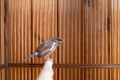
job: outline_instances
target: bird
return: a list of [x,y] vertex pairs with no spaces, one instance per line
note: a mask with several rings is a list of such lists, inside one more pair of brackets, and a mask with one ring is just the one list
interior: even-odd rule
[[46,41],[39,45],[35,51],[35,52],[25,58],[24,61],[25,61],[30,58],[37,56],[40,58],[45,57],[45,59],[49,59],[49,55],[51,55],[59,45],[59,44],[63,43],[64,40],[58,37],[54,38],[53,38]]

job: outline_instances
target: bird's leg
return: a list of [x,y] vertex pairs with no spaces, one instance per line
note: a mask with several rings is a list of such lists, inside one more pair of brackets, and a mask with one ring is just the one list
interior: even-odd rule
[[53,60],[48,57],[50,56],[45,56],[45,60],[47,61],[51,61]]
[[49,60],[49,56],[45,56],[45,60]]

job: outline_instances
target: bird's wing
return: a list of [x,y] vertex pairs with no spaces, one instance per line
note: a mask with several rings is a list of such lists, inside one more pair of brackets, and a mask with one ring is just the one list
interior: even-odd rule
[[52,46],[52,41],[48,40],[49,41],[44,42],[38,46],[39,47],[35,50],[38,52],[44,49]]
[[53,44],[53,42],[49,41],[47,41],[43,43],[35,50],[38,52],[39,52],[39,57],[42,57],[46,55],[52,51],[50,50]]

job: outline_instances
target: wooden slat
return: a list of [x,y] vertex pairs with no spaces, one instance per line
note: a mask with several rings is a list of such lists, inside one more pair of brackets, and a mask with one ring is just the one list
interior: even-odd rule
[[119,50],[120,46],[119,48],[120,43],[119,42],[119,36],[120,38],[119,34],[120,36],[119,29],[120,29],[119,24],[119,17],[120,11],[119,7],[120,5],[120,1],[118,0],[115,1],[113,0],[111,2],[111,8],[112,6],[111,10],[112,14],[111,12],[111,28],[112,36],[111,34],[112,38],[112,56],[111,63],[118,64],[120,63],[119,61],[120,59],[119,60],[120,57],[119,52],[120,48]]
[[[119,24],[120,18],[119,11],[120,1],[118,0],[34,0],[36,1],[30,0],[13,0],[11,1],[9,0],[9,13],[8,38],[9,62],[12,63],[18,63],[23,60],[23,59],[34,51],[38,45],[47,40],[54,37],[60,37],[64,39],[64,43],[54,52],[52,56],[51,56],[55,64],[81,64],[120,64],[120,54],[119,56],[120,48],[120,42]],[[77,68],[73,67],[75,68],[62,68],[54,69],[55,72],[54,77],[55,80],[110,80],[119,80],[120,78],[120,72],[119,68],[113,68],[109,69],[105,68],[104,69],[100,68]],[[32,68],[32,69],[28,67],[10,67],[9,70],[9,79],[12,80],[35,80],[41,70],[41,68]],[[0,41],[0,52],[1,50],[4,54],[4,43],[4,25],[1,19],[0,36],[1,40]],[[38,59],[37,57],[33,59],[28,61],[29,64],[32,61],[33,64],[41,63],[44,63],[44,58]],[[0,54],[0,58],[3,58],[1,63],[4,63],[4,59],[3,55]],[[0,14],[3,15],[3,11],[1,6]],[[2,0],[1,1],[0,5],[4,5],[2,4]],[[2,72],[0,72],[0,77],[2,74]],[[3,16],[1,16],[2,20]]]
[[4,33],[4,0],[0,0],[0,64],[4,64],[5,53],[4,52],[4,45],[5,47],[4,42],[4,36],[5,38]]
[[[89,71],[87,72],[84,74],[83,75],[84,70],[83,69],[67,68],[61,68],[59,69],[60,71],[59,80],[110,80],[107,78],[108,76],[107,77],[108,73],[106,73],[106,70],[109,70],[107,68],[105,69],[101,69],[97,68],[96,70],[96,68],[92,68],[91,70],[91,68],[85,69],[85,71]],[[119,77],[117,74],[115,79],[114,77],[114,79],[118,80],[117,77]]]
[[2,69],[2,80],[5,80],[6,75],[5,74],[5,69]]
[[31,68],[29,68],[23,67],[24,68],[20,67],[22,68],[13,67],[15,68],[9,67],[9,80],[32,80],[31,77],[32,79],[31,72]]
[[[106,12],[104,12],[106,9],[107,3],[106,5],[105,1],[97,1],[99,2],[94,2],[94,6],[88,6],[90,5],[86,3],[85,8],[85,23],[86,21],[85,28],[85,56],[86,54],[85,59],[85,63],[88,64],[93,64],[91,63],[98,64],[105,64],[103,63],[107,64],[108,62],[108,55],[106,47],[107,48],[106,46],[108,46],[106,42],[107,36],[106,37],[107,33],[107,29],[105,23],[106,25],[107,15],[103,14]],[[98,8],[98,10],[96,10],[96,5]],[[103,8],[102,9],[102,10],[99,9]]]
[[[43,42],[47,40],[52,38],[57,37],[57,1],[55,0],[45,0],[47,1],[43,0],[34,0],[36,1],[32,1],[32,46],[33,44],[32,49],[33,53],[34,51],[38,46],[39,45]],[[34,59],[33,58],[33,63],[43,63],[44,59],[45,58],[38,59],[38,57]],[[51,57],[52,57],[55,63],[57,63],[57,50],[56,50]]]
[[9,1],[9,12],[8,10],[9,16],[8,14],[9,18],[9,20],[8,24],[9,22],[8,28],[9,32],[8,30],[8,39],[9,47],[8,45],[9,49],[9,62],[14,63],[18,63],[22,61],[28,54],[31,54],[31,0],[24,0],[26,1],[22,0],[12,0],[14,1]]
[[0,72],[0,80],[5,80],[5,69],[1,69]]
[[118,30],[117,32],[118,28],[117,24],[118,26],[117,17],[118,19],[117,14],[118,16],[117,10],[118,12],[117,7],[117,1],[112,1],[114,0],[111,1],[112,11],[112,18],[111,16],[112,20],[112,36],[111,34],[112,38],[112,61],[111,59],[112,63],[116,63],[115,64],[119,62],[117,62],[118,50],[117,46],[118,48],[117,44],[118,46],[118,40],[117,42],[118,38]]
[[80,25],[81,21],[81,1],[77,0],[76,1],[70,0],[58,0],[58,20],[59,36],[62,37],[64,39],[64,43],[63,44],[59,49],[59,63],[68,64],[79,64],[83,62],[83,60],[82,60],[83,58],[80,58],[84,55],[80,53],[81,49],[81,33],[82,35],[81,30],[81,23]]
[[[108,64],[108,56],[109,58],[108,54],[107,49],[108,51],[107,47],[108,49],[107,38],[108,38],[107,35],[108,34],[106,26],[107,14],[107,1],[99,0],[92,2],[92,0],[91,1],[91,3],[88,2],[91,0],[86,0],[85,7],[85,24],[84,28],[85,26],[84,32],[85,30],[85,46],[84,44],[85,48],[85,64]],[[107,78],[103,77],[100,76],[108,75],[109,74],[107,70],[103,70],[99,69],[97,71],[93,71],[92,73],[92,69],[85,69],[85,80],[92,80],[97,78],[97,80],[102,80]],[[92,77],[93,74],[96,74],[95,78]]]
[[[56,70],[57,70],[55,67],[54,72],[54,80],[58,80],[59,77],[59,80],[74,80],[72,79],[77,80],[111,80],[109,79],[108,78],[108,73],[106,73],[106,70],[109,70],[106,68],[103,69],[99,68],[93,68],[91,69],[92,68],[84,69],[89,71],[87,72],[84,74],[83,75],[84,70],[82,69],[80,69],[76,68],[78,69],[72,68],[61,68],[57,69],[61,72],[59,72],[60,74],[58,77]],[[16,68],[12,68],[10,69],[9,67],[9,70],[12,70],[8,72],[10,72],[10,73],[9,77],[10,76],[9,80],[28,80],[32,78],[32,80],[36,80],[36,79],[40,73],[42,69],[40,68],[34,68],[32,69],[32,74],[34,75],[30,76],[29,74],[31,71],[30,72],[29,68],[19,68],[24,70],[20,70],[22,71],[20,72],[17,71],[15,74],[15,69],[17,70]],[[120,76],[119,78],[120,72],[119,74],[120,69],[119,68],[117,69],[110,69],[113,70],[113,75],[109,76],[111,79],[112,80],[119,80]],[[1,80],[4,80],[4,76],[6,76],[2,73],[0,76],[3,75]],[[117,75],[114,74],[118,73],[117,74]],[[27,69],[27,73],[26,71]],[[18,77],[19,76],[21,77]],[[87,77],[84,77],[85,76]]]
[[[8,46],[9,58],[8,62],[11,63],[21,63],[24,58],[30,54],[31,54],[31,0],[13,0],[11,1],[9,0],[8,5],[9,5],[8,18],[9,19],[8,22]],[[8,71],[8,76],[9,78],[7,79],[12,80],[31,80],[31,68],[20,68],[16,67],[14,68],[10,67]],[[26,62],[30,63],[31,61],[29,60]]]
[[1,79],[2,75],[1,70],[0,71],[0,80],[3,80]]
[[[119,20],[120,8],[119,10],[120,6],[119,8],[120,4],[120,1],[119,0],[113,1],[115,0],[111,0],[110,4],[111,6],[111,18],[110,16],[111,20],[111,50],[112,48],[111,53],[111,63],[116,64],[120,64],[120,60],[119,62],[120,58],[120,53],[119,55],[120,51],[119,53],[120,48],[119,50],[120,47],[119,44],[120,46],[119,39],[120,41],[119,36],[120,38],[119,34],[120,35],[119,31],[120,29],[119,24]],[[118,80],[120,78],[116,76],[120,75],[118,72],[120,71],[116,69],[112,70],[111,68],[110,73],[112,75],[111,78],[110,76],[111,80],[116,79]]]
[[120,78],[120,72],[119,74],[120,70],[118,69],[111,69],[111,73],[112,72],[110,76],[110,80],[114,80],[112,79],[119,80]]
[[[52,38],[57,37],[57,1],[55,0],[34,0],[36,1],[32,1],[32,52],[34,52],[34,51],[37,47],[39,45],[43,42],[47,40]],[[41,70],[41,68],[32,68],[32,80],[36,80],[36,79],[38,76]],[[37,57],[36,57],[32,59],[32,63],[43,63],[45,62],[44,58],[41,58],[41,59]],[[57,57],[58,53],[57,53],[58,51],[57,50],[50,56],[53,60],[55,64],[56,63],[58,62],[57,59],[58,61]],[[54,73],[55,75],[54,80],[57,80],[57,69],[55,69],[55,73]]]

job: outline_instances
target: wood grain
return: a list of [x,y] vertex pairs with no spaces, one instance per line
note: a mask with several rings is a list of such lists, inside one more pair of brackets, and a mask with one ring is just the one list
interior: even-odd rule
[[[71,64],[75,65],[80,64],[120,64],[120,41],[120,26],[120,10],[120,1],[118,0],[33,0],[9,0],[8,5],[9,5],[8,14],[8,35],[7,33],[8,41],[8,62],[11,63],[20,63],[23,59],[34,51],[38,45],[47,40],[54,37],[60,37],[64,39],[64,43],[58,47],[56,51],[51,56],[55,64]],[[118,68],[64,68],[60,67],[62,68],[54,68],[54,80],[120,80],[120,69]],[[33,68],[29,67],[9,67],[9,80],[35,80],[41,70],[41,66],[40,68],[34,67]],[[4,18],[4,0],[0,0],[0,64],[4,64],[5,54],[4,48],[5,48],[4,42],[5,40],[4,27],[5,29]],[[32,59],[27,61],[27,63],[38,64],[44,63],[44,58],[38,59],[40,58],[36,57]],[[1,69],[3,70],[0,70],[0,80],[5,80],[5,69]]]
[[[31,54],[31,0],[13,0],[11,1],[9,0],[8,5],[9,5],[8,18],[9,19],[8,22],[9,26],[8,24],[8,50],[9,54],[8,55],[9,57],[8,62],[11,63],[21,63],[24,58],[30,54]],[[15,68],[10,67],[8,71],[8,76],[9,78],[7,79],[12,80],[31,80],[31,68],[19,68],[15,67]],[[29,61],[28,59],[27,63],[31,63],[30,59]]]
[[[31,21],[32,25],[32,52],[34,52],[34,51],[37,47],[39,45],[43,42],[47,40],[52,38],[57,37],[57,1],[55,0],[34,0],[36,1],[32,1],[32,23]],[[32,71],[32,80],[34,80],[38,77],[38,73],[39,74],[41,69],[37,68],[33,68]],[[43,59],[42,57],[41,59],[37,57],[33,59],[32,58],[32,63],[44,63],[45,61],[44,57]],[[58,61],[57,57],[58,53],[57,49],[50,57],[53,59],[54,63],[57,63]],[[57,69],[55,69],[55,75],[54,79],[57,80]]]
[[120,2],[118,0],[116,1],[112,0],[111,3],[111,13],[112,11],[111,16],[111,31],[112,43],[111,41],[112,47],[112,55],[111,53],[112,57],[111,63],[118,64],[120,63],[119,60],[120,57],[119,52],[119,44],[120,46],[119,39],[119,34],[120,36],[119,29],[120,29],[119,24],[119,14],[120,12],[119,8]]
[[[44,1],[45,0],[34,0],[36,1],[32,1],[32,23],[31,21],[32,25],[32,51],[33,53],[38,46],[39,45],[43,42],[47,40],[52,38],[57,37],[57,1],[55,0],[50,0],[52,1],[48,0]],[[35,58],[31,61],[34,63],[42,63],[44,62],[44,58],[39,59],[38,57]],[[57,62],[57,50],[56,50],[51,57],[54,61],[56,64]]]
[[31,0],[25,0],[27,1],[21,0],[12,0],[14,1],[9,1],[9,12],[8,10],[9,16],[8,14],[9,18],[9,20],[8,24],[9,22],[8,28],[9,32],[8,30],[8,40],[9,46],[8,44],[9,50],[9,62],[12,63],[19,63],[27,56],[29,55],[27,54],[31,54]]
[[0,72],[0,80],[5,80],[5,69],[1,69]]
[[5,46],[4,43],[4,36],[5,38],[4,33],[4,0],[0,0],[0,64],[4,64],[5,60],[4,62],[5,57],[4,46]]
[[[111,0],[110,5],[111,3],[111,17],[110,15],[111,21],[111,50],[112,48],[111,53],[111,62],[109,63],[116,64],[120,64],[120,60],[119,62],[120,58],[120,53],[119,55],[120,51],[119,53],[120,48],[119,50],[120,47],[119,44],[120,46],[119,39],[120,41],[119,36],[120,38],[119,34],[120,36],[119,29],[120,31],[119,23],[119,19],[120,9],[119,11],[120,1],[119,0],[113,1],[115,0]],[[116,69],[112,70],[110,70],[110,74],[114,76],[111,77],[111,79],[113,79],[120,78],[116,76],[119,75],[120,75],[118,72],[120,71]]]
[[33,80],[31,74],[31,68],[27,68],[25,67],[21,68],[13,67],[15,68],[9,67],[9,80]]
[[78,64],[82,63],[83,65],[83,55],[81,51],[81,46],[82,48],[81,41],[81,37],[82,33],[81,28],[81,21],[82,23],[81,18],[81,1],[77,0],[76,1],[70,0],[59,0],[58,3],[58,26],[59,30],[57,31],[59,31],[58,35],[64,39],[64,43],[63,44],[59,49],[59,63],[62,64],[60,63],[67,64]]

